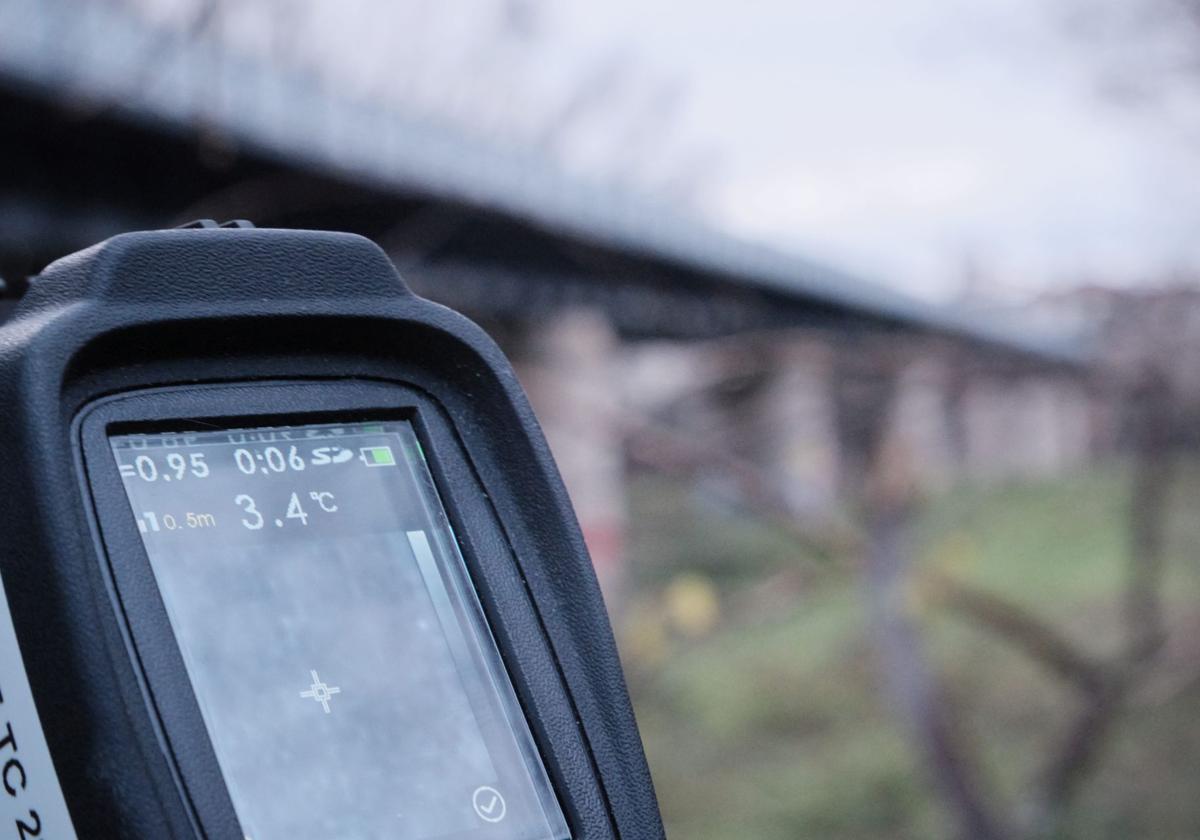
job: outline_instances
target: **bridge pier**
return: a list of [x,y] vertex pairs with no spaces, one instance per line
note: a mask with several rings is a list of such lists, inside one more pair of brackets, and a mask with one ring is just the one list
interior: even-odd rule
[[611,607],[620,603],[623,584],[626,517],[624,445],[620,421],[621,385],[618,338],[606,316],[597,310],[579,307],[558,311],[540,323],[526,325],[513,353],[514,365],[537,414],[573,502],[604,594]]
[[770,342],[768,374],[751,406],[745,425],[751,434],[750,456],[768,475],[791,513],[806,517],[827,514],[833,510],[839,501],[842,462],[833,389],[833,350],[826,341],[802,335],[778,337]]

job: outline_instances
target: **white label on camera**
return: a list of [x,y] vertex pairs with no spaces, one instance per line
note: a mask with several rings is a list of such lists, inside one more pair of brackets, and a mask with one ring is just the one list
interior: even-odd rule
[[71,822],[39,719],[19,648],[6,594],[0,580],[0,840],[71,840],[77,836]]

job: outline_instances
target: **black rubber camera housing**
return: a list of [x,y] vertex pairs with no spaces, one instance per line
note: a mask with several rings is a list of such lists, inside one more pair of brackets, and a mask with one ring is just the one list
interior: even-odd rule
[[169,628],[156,623],[155,590],[135,570],[141,546],[99,526],[126,502],[113,468],[93,453],[107,426],[189,417],[245,419],[263,423],[310,422],[333,416],[414,418],[432,454],[429,460],[478,594],[574,838],[661,838],[663,829],[605,608],[573,511],[538,424],[509,363],[482,330],[460,315],[411,293],[380,248],[358,236],[324,232],[209,228],[123,234],[54,263],[39,276],[0,332],[0,568],[37,709],[72,819],[81,836],[112,838],[242,838]]

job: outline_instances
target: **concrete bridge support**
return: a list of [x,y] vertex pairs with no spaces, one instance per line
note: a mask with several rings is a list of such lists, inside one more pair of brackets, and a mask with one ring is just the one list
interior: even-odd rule
[[601,585],[611,607],[620,603],[623,583],[626,512],[624,469],[624,445],[620,423],[621,383],[617,337],[604,314],[584,307],[560,311],[544,322],[528,325],[513,351],[515,367],[536,411],[573,502]]

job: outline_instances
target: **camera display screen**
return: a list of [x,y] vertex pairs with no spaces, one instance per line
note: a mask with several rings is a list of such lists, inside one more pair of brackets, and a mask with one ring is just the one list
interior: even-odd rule
[[411,423],[398,421],[111,436],[110,442],[149,560],[246,840],[429,838],[494,838],[498,840],[564,840],[567,826],[494,641]]

